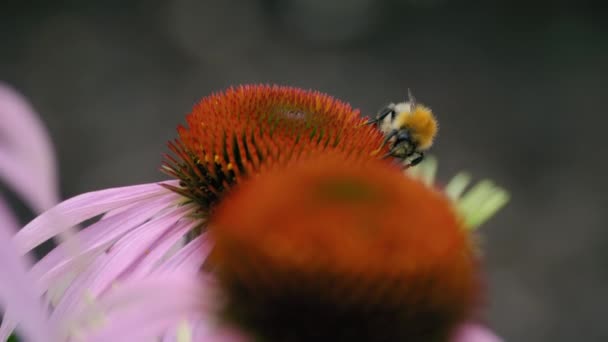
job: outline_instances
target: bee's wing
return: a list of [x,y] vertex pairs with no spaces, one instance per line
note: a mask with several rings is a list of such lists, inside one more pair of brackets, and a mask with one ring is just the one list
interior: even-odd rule
[[416,100],[413,94],[412,93],[410,88],[408,88],[408,101],[410,105],[410,111],[412,111],[416,106]]

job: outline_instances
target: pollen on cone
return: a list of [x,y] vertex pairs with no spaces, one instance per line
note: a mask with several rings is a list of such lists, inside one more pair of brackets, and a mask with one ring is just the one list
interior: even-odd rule
[[181,187],[172,189],[198,202],[204,209],[208,209],[233,185],[276,164],[282,164],[324,151],[338,151],[349,155],[366,157],[379,146],[383,138],[381,132],[369,125],[364,125],[365,120],[348,105],[325,94],[288,87],[257,85],[249,85],[230,89],[204,98],[186,118],[187,125],[178,127],[179,138],[168,145],[175,155],[168,155],[163,170],[181,180]]
[[342,155],[329,154],[295,162],[288,166],[269,171],[250,181],[241,184],[219,204],[211,218],[211,233],[217,245],[208,263],[217,270],[220,283],[226,294],[225,317],[265,341],[445,341],[456,325],[468,317],[477,300],[476,262],[468,237],[446,198],[422,184],[401,174],[400,170],[378,160],[354,161]]

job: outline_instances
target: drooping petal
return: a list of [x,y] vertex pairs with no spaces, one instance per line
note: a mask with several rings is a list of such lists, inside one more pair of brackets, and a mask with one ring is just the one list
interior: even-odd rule
[[209,238],[208,233],[204,233],[197,237],[190,242],[157,268],[153,273],[166,274],[175,272],[196,273],[198,272],[210,253],[213,245]]
[[[172,277],[157,276],[144,278],[140,281],[128,282],[118,286],[91,307],[76,314],[70,322],[72,327],[79,327],[81,331],[76,331],[72,328],[68,333],[83,337],[87,341],[139,341],[162,335],[165,330],[176,325],[186,317],[196,317],[202,319],[201,313],[210,312],[213,304],[213,296],[205,285],[205,280],[196,275],[175,273]],[[83,330],[87,325],[91,328]],[[100,318],[99,312],[104,313]]]
[[90,267],[84,272],[72,281],[71,285],[61,300],[55,308],[52,315],[52,321],[59,322],[63,315],[77,307],[85,294],[97,299],[100,294],[108,289],[119,277],[141,258],[151,252],[154,242],[169,230],[174,229],[183,236],[193,223],[187,221],[175,224],[182,218],[189,208],[179,208],[160,217],[149,221],[128,233],[122,238],[106,253],[99,256],[95,262],[94,266]]
[[218,326],[213,320],[207,319],[202,319],[196,320],[192,320],[182,320],[177,326],[170,329],[163,337],[163,342],[249,342],[252,340],[243,334],[243,332],[235,328],[231,328],[224,326]]
[[17,233],[14,240],[19,252],[25,254],[45,241],[57,235],[86,220],[137,201],[167,194],[168,191],[159,184],[175,184],[176,181],[162,183],[154,183],[108,189],[86,193],[67,200],[45,212],[33,220]]
[[[32,275],[40,282],[40,288],[44,291],[69,272],[79,273],[79,268],[86,266],[87,260],[91,260],[125,234],[141,225],[154,214],[160,212],[177,200],[178,196],[172,193],[168,193],[164,196],[142,201],[126,208],[116,215],[106,215],[103,219],[80,231],[78,235],[73,237],[76,241],[67,241],[59,245],[34,265],[31,271]],[[78,248],[71,248],[75,244]]]
[[171,248],[177,244],[181,239],[199,223],[189,220],[185,220],[175,224],[172,228],[168,230],[151,245],[139,259],[129,269],[125,271],[121,277],[121,279],[138,279],[146,276],[156,267],[157,267],[164,257],[169,253]]
[[[29,342],[46,342],[54,340],[55,333],[48,324],[46,314],[32,285],[36,283],[26,274],[27,264],[24,258],[20,257],[11,241],[13,229],[8,209],[0,198],[0,273],[1,277],[0,286],[0,308],[11,308],[11,316],[4,319],[10,322],[21,321],[20,332]],[[7,336],[3,336],[0,340],[5,340]]]
[[[72,278],[86,267],[94,269],[94,265],[88,265],[95,257],[119,237],[159,213],[160,209],[168,207],[175,207],[178,196],[156,183],[146,184],[98,191],[85,194],[67,200],[37,217],[12,238],[19,253],[24,254],[48,239],[57,235],[86,220],[113,210],[122,211],[130,207],[151,210],[147,211],[142,210],[131,215],[112,214],[108,219],[99,221],[62,244],[35,265],[31,271],[32,279],[36,280],[36,292],[39,296],[46,291],[67,286],[59,281],[65,279],[66,273],[73,272]],[[21,318],[13,316],[14,307],[8,307],[0,328],[0,340],[7,338]]]
[[162,337],[162,342],[193,342],[193,325],[189,321],[185,319],[179,323],[176,328],[170,330]]
[[26,100],[12,88],[5,84],[0,82],[0,178],[19,195],[37,212],[41,212],[49,208],[58,202],[58,192],[55,157],[50,139],[46,130],[32,108]]

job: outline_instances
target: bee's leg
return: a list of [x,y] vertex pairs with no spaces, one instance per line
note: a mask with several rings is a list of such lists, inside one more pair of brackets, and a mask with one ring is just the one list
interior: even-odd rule
[[381,157],[381,159],[385,159],[393,156],[392,151],[390,151],[388,152]]
[[385,118],[390,115],[391,119],[391,121],[394,119],[395,115],[396,114],[394,109],[389,106],[390,107],[386,107],[379,112],[376,116],[376,117],[375,121],[378,122],[382,121]]
[[383,141],[381,145],[381,148],[385,146],[387,142],[399,133],[399,130],[393,129],[386,135],[384,140]]
[[368,125],[378,123],[386,117],[386,116],[391,115],[391,118],[394,118],[395,113],[393,109],[389,107],[386,107],[379,112],[374,119],[372,119],[366,122],[365,125]]
[[424,153],[419,151],[417,151],[414,153],[418,155],[410,162],[408,166],[414,166],[418,164],[423,161],[424,157]]
[[382,143],[378,149],[373,151],[371,155],[375,155],[380,152],[380,151],[386,144],[390,139],[397,135],[399,131],[397,130],[392,130],[392,131],[388,133]]
[[391,157],[401,158],[394,152],[398,149],[395,146],[389,150],[386,154],[382,156],[382,159],[385,159]]

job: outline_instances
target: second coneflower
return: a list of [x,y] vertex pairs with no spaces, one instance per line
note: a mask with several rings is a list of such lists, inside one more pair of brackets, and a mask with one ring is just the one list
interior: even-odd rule
[[399,169],[383,162],[355,163],[338,155],[325,155],[285,169],[268,172],[242,187],[221,203],[211,222],[211,233],[217,246],[208,263],[216,269],[228,301],[223,312],[226,319],[245,328],[261,341],[447,341],[458,325],[470,317],[479,299],[476,259],[470,238],[452,204],[443,194],[429,189],[420,182],[402,175]]

